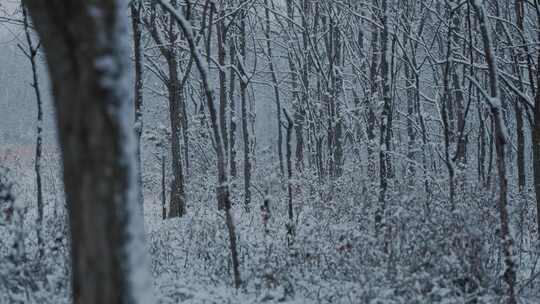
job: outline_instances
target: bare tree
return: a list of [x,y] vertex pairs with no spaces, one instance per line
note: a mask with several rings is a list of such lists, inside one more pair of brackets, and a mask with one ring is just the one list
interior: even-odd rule
[[216,149],[218,176],[217,194],[218,206],[221,206],[225,213],[226,223],[228,229],[232,263],[233,267],[234,286],[239,289],[241,282],[241,278],[239,268],[239,262],[236,241],[236,229],[231,212],[231,205],[228,181],[225,158],[225,147],[222,140],[219,128],[218,119],[218,114],[215,107],[213,90],[209,83],[208,76],[208,67],[204,65],[204,61],[195,44],[190,23],[175,10],[175,8],[163,0],[158,0],[162,7],[172,15],[182,31],[188,44],[193,59],[198,69],[203,85],[205,96],[210,117],[210,121]]
[[281,125],[281,112],[282,110],[280,93],[278,83],[276,70],[274,64],[274,58],[272,49],[271,36],[271,29],[270,8],[268,0],[264,0],[265,12],[265,26],[264,30],[266,42],[266,49],[268,60],[268,64],[271,76],[274,95],[276,105],[277,127],[277,147],[280,171],[282,175],[284,174],[283,157],[283,137]]
[[[169,107],[169,117],[171,132],[171,152],[173,179],[170,196],[169,212],[168,217],[182,217],[186,212],[185,184],[182,160],[182,154],[180,144],[180,139],[182,127],[182,119],[185,119],[182,114],[182,106],[185,102],[184,86],[185,82],[179,75],[179,57],[178,50],[175,45],[177,39],[179,35],[173,17],[169,16],[167,20],[160,24],[158,12],[155,6],[152,6],[152,17],[147,23],[150,28],[150,32],[154,41],[159,47],[160,53],[165,59],[167,66],[167,76],[164,76],[164,83],[167,88]],[[177,0],[172,0],[170,4],[177,8]],[[166,37],[162,37],[161,33],[162,27],[166,33]],[[187,70],[184,79],[187,77],[188,71]]]
[[286,110],[283,110],[283,114],[287,121],[286,128],[286,151],[287,173],[287,182],[288,204],[287,212],[288,216],[287,231],[290,245],[292,241],[294,236],[294,224],[293,201],[293,185],[292,176],[293,172],[292,165],[292,150],[291,141],[292,133],[294,125],[293,120],[287,112]]
[[492,118],[495,129],[494,131],[497,160],[499,191],[498,207],[499,211],[501,229],[500,234],[505,265],[504,278],[506,285],[505,303],[512,304],[517,303],[515,289],[515,282],[516,278],[513,251],[513,244],[512,237],[510,233],[509,218],[507,207],[508,185],[506,169],[506,162],[505,149],[507,138],[506,139],[507,130],[501,112],[503,107],[499,92],[497,63],[493,50],[486,18],[486,12],[484,7],[480,5],[476,0],[470,0],[471,4],[475,11],[478,19],[484,46],[484,53],[488,67],[490,88],[489,93],[485,96],[490,108]]
[[381,0],[381,10],[383,29],[381,36],[381,71],[383,99],[383,109],[380,126],[380,133],[379,166],[380,174],[379,205],[375,217],[375,222],[377,226],[381,225],[384,220],[384,215],[386,207],[386,196],[388,189],[388,184],[390,177],[390,171],[392,170],[390,166],[390,155],[392,127],[392,112],[391,105],[392,99],[391,95],[390,73],[388,46],[388,42],[390,31],[388,22],[388,13],[387,0]]
[[251,151],[250,153],[251,145],[250,134],[248,126],[248,111],[247,98],[249,81],[246,69],[247,43],[246,25],[247,11],[242,10],[240,20],[240,42],[237,62],[240,73],[241,116],[242,139],[243,141],[243,156],[244,160],[243,164],[244,178],[244,205],[249,211],[249,206],[251,203],[251,169],[252,165],[251,160]]
[[43,117],[42,101],[37,69],[37,65],[36,61],[39,48],[39,44],[35,47],[31,36],[31,32],[29,27],[29,23],[27,9],[23,5],[23,19],[27,49],[19,45],[20,48],[29,60],[31,65],[33,79],[31,86],[33,87],[36,98],[37,115],[36,122],[36,143],[35,150],[34,169],[36,176],[36,187],[37,213],[36,230],[38,245],[38,255],[41,259],[44,253],[44,243],[42,234],[43,216],[44,208],[42,184],[41,164],[42,160],[42,149]]

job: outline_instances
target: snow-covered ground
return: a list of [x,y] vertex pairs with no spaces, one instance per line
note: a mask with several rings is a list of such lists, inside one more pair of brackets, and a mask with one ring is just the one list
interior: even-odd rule
[[[145,214],[146,242],[152,260],[151,270],[155,296],[159,303],[383,303],[465,303],[467,298],[475,297],[479,303],[495,303],[501,290],[499,275],[502,270],[497,236],[491,232],[498,225],[494,208],[484,208],[491,203],[492,193],[475,193],[471,190],[458,206],[463,212],[449,213],[444,204],[429,201],[423,196],[411,193],[389,203],[388,226],[393,228],[378,232],[374,229],[372,196],[366,188],[371,182],[349,170],[342,179],[330,184],[320,184],[308,172],[293,182],[301,186],[294,196],[295,236],[290,240],[287,234],[286,192],[278,175],[266,174],[277,168],[262,164],[257,171],[256,193],[249,213],[242,207],[241,187],[233,183],[234,218],[237,225],[242,287],[237,290],[232,287],[232,276],[227,234],[223,214],[217,211],[214,195],[214,174],[191,176],[186,186],[188,193],[188,214],[182,218],[161,220],[160,184],[154,183],[159,172],[155,170],[145,172]],[[15,166],[8,176],[15,182],[16,206],[16,216],[0,225],[0,255],[0,303],[69,303],[69,279],[68,244],[57,159],[52,154],[47,163],[44,189],[49,189],[45,196],[47,200],[45,234],[47,247],[44,259],[36,259],[36,250],[33,199],[33,178],[31,167]],[[514,230],[517,248],[518,282],[523,303],[534,303],[537,295],[535,289],[538,257],[532,247],[534,235]],[[265,229],[260,207],[265,196],[270,202],[271,216]],[[525,214],[526,231],[532,231],[534,216],[530,209]],[[513,219],[516,224],[520,210],[513,209]],[[18,237],[23,239],[15,249]]]

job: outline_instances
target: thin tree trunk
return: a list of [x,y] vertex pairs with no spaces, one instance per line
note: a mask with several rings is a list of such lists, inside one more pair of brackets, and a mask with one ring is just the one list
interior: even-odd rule
[[245,26],[246,24],[245,20],[247,12],[242,12],[242,15],[240,23],[240,57],[238,67],[241,72],[242,76],[240,80],[241,106],[242,133],[244,162],[243,166],[244,174],[244,204],[246,209],[249,210],[249,206],[251,202],[251,168],[250,149],[251,143],[248,125],[249,122],[247,104],[247,90],[248,82],[245,69],[246,59],[246,30]]
[[173,181],[171,191],[170,204],[168,217],[170,218],[183,216],[186,212],[183,167],[181,156],[182,154],[180,142],[182,124],[181,119],[182,116],[180,107],[184,99],[184,93],[180,81],[178,73],[178,64],[177,55],[173,48],[173,44],[176,36],[171,19],[171,24],[169,27],[169,42],[172,45],[166,55],[169,78],[168,88],[169,110],[171,133],[171,145],[172,163]]
[[[516,119],[517,154],[516,163],[517,161],[518,179],[518,191],[523,192],[526,187],[525,149],[524,123],[522,106],[520,105],[521,97],[517,96],[514,105],[514,112]],[[515,67],[514,68],[519,80],[518,87],[522,92],[523,90],[522,72],[520,66],[520,60],[527,57],[529,75],[532,75],[532,68],[529,59],[527,43],[523,43],[523,48],[518,48],[518,53],[514,55]],[[516,23],[521,35],[525,35],[524,26],[524,0],[515,0],[514,5],[514,10],[516,18]]]
[[287,120],[286,133],[286,150],[287,172],[287,179],[288,201],[288,222],[287,227],[288,241],[290,245],[294,236],[294,216],[293,212],[292,181],[292,151],[291,140],[294,123],[288,114],[285,109],[283,111],[284,115]]
[[[188,124],[189,126],[186,102],[185,94],[181,101],[181,110],[182,120],[181,118],[182,127],[183,147],[182,145],[185,165],[184,171],[187,178],[189,178],[190,172],[189,146],[190,147]],[[185,77],[189,75],[189,71],[186,71]],[[184,85],[181,86],[184,87]]]
[[334,145],[333,150],[333,158],[334,170],[333,174],[336,178],[341,176],[343,171],[342,168],[344,159],[343,148],[343,123],[341,115],[341,103],[339,97],[342,87],[343,78],[342,77],[342,56],[342,47],[340,31],[336,20],[332,20],[330,24],[331,30],[333,33],[331,42],[332,46],[334,59],[332,77],[332,91],[331,95],[334,103],[333,124],[333,141]]
[[501,112],[503,108],[499,94],[497,65],[495,55],[492,48],[489,33],[487,27],[486,13],[485,8],[480,6],[478,2],[474,0],[470,0],[479,21],[484,47],[484,51],[489,72],[490,94],[488,101],[494,125],[494,131],[497,159],[497,163],[499,183],[499,197],[498,206],[501,225],[501,229],[500,234],[504,258],[505,268],[503,276],[506,286],[504,302],[510,304],[516,304],[515,285],[516,277],[513,250],[513,243],[510,231],[510,222],[507,207],[507,191],[508,185],[506,171],[506,158],[505,154],[506,136],[506,128]]
[[[443,84],[444,90],[442,98],[441,115],[443,124],[444,140],[444,149],[445,157],[444,161],[448,171],[449,195],[449,200],[451,211],[454,211],[455,207],[455,175],[454,164],[450,154],[451,146],[454,140],[452,123],[452,119],[449,114],[453,111],[451,106],[452,95],[450,91],[450,75],[452,68],[452,60],[453,56],[452,51],[452,38],[454,33],[454,29],[451,24],[448,29],[448,37],[446,51],[446,63],[443,72]],[[451,19],[454,13],[453,11],[449,14]]]
[[516,120],[517,153],[516,162],[517,162],[518,180],[518,189],[521,193],[526,189],[526,180],[525,157],[525,135],[524,122],[522,109],[517,99],[514,103],[514,112]]
[[[236,115],[235,84],[236,84],[235,75],[235,71],[232,69],[230,69],[229,80],[230,85],[229,88],[229,108],[230,114],[229,123],[230,127],[229,132],[229,156],[230,174],[232,178],[236,178],[237,174],[236,151],[236,130],[237,126],[236,121],[237,120]],[[229,39],[230,47],[230,65],[235,67],[236,63],[236,49],[234,39]]]
[[[222,137],[225,147],[228,147],[228,139],[226,117],[227,100],[226,83],[226,73],[225,69],[226,51],[225,47],[226,31],[224,23],[225,14],[225,10],[222,2],[219,13],[220,21],[216,23],[216,30],[218,41],[217,45],[218,49],[218,62],[220,66],[218,67],[219,73],[219,123]],[[226,158],[229,151],[225,148],[225,154]]]
[[[375,99],[377,95],[378,85],[378,69],[379,52],[377,51],[379,48],[379,29],[377,26],[373,26],[371,34],[372,36],[370,46],[372,54],[371,55],[371,62],[369,72],[369,76],[370,88],[367,103],[367,123],[366,130],[367,134],[368,168],[368,176],[376,176],[376,160],[375,156],[376,138],[375,132],[376,120],[375,107],[376,109],[376,103]],[[379,18],[378,14],[374,11],[372,17],[374,21]],[[373,0],[373,7],[378,8],[377,0]]]
[[383,90],[383,110],[381,119],[380,136],[379,163],[380,177],[379,198],[375,218],[376,227],[380,228],[383,224],[386,205],[386,193],[388,189],[388,182],[390,178],[390,157],[389,152],[390,148],[391,130],[392,123],[391,122],[392,117],[391,108],[391,91],[389,76],[390,71],[388,61],[388,42],[389,30],[387,12],[387,0],[382,0],[381,3],[383,31],[381,37],[382,50],[381,51],[381,74]]
[[485,173],[484,175],[485,167],[486,150],[485,137],[485,129],[486,127],[484,122],[484,118],[482,112],[482,108],[480,104],[478,104],[478,119],[479,123],[478,144],[478,176],[478,180],[481,184],[485,184]]
[[23,6],[23,19],[25,34],[27,45],[27,50],[22,49],[31,63],[32,75],[33,79],[32,84],[36,98],[37,115],[36,122],[36,140],[35,153],[34,168],[36,180],[36,190],[37,208],[36,231],[38,246],[38,257],[42,257],[44,253],[44,243],[42,235],[44,210],[42,185],[41,170],[42,148],[43,113],[42,106],[42,100],[41,96],[38,76],[37,72],[36,59],[38,47],[34,47],[29,27],[28,16],[26,7]]
[[[538,89],[535,97],[535,101],[533,118],[532,137],[533,159],[533,169],[534,185],[536,197],[537,211],[537,227],[540,227],[540,90]],[[540,71],[537,71],[537,84],[538,88],[540,88]],[[540,228],[537,235],[540,240]],[[539,60],[540,58],[540,52],[539,54]]]
[[[523,39],[524,50],[523,54],[527,57],[528,68],[530,81],[530,86],[532,91],[535,96],[533,112],[533,124],[531,132],[531,139],[533,154],[533,173],[537,212],[537,226],[538,238],[540,241],[540,70],[536,70],[536,94],[533,79],[534,66],[531,62],[527,46],[528,42]],[[518,10],[518,14],[517,18],[519,26],[524,38],[525,34],[523,27],[524,17],[524,1],[522,1]],[[534,7],[536,11],[537,22],[540,24],[540,10],[538,1],[534,1]],[[537,58],[540,59],[540,52],[537,53]],[[540,33],[537,32],[538,38],[540,38]]]
[[138,174],[137,178],[139,186],[139,199],[141,214],[144,214],[144,203],[143,188],[142,169],[141,146],[141,139],[143,128],[143,64],[144,56],[141,44],[142,42],[142,22],[141,17],[142,1],[132,2],[130,6],[131,10],[131,16],[133,36],[134,54],[135,67],[134,71],[135,75],[134,96],[135,127],[136,143],[137,150],[136,155],[138,170]]
[[283,153],[282,149],[283,145],[283,137],[281,125],[281,102],[280,95],[276,73],[273,61],[274,59],[272,52],[271,40],[271,35],[270,10],[268,0],[264,0],[265,10],[265,23],[266,21],[265,33],[267,52],[269,62],[268,62],[272,80],[276,105],[277,131],[278,134],[277,139],[277,148],[278,152],[279,164],[280,171],[282,175],[284,174],[283,157]]
[[[292,103],[295,110],[295,118],[296,152],[296,168],[301,170],[303,167],[303,126],[300,120],[301,118],[300,111],[299,107],[301,106],[298,91],[298,72],[297,65],[295,64],[292,52],[293,52],[294,46],[292,39],[288,38],[288,44],[289,48],[288,53],[288,58],[291,76],[291,86],[293,98]],[[286,2],[288,22],[287,23],[289,32],[292,34],[294,31],[294,9],[293,0],[287,0]]]
[[167,217],[167,213],[166,202],[167,201],[166,196],[167,189],[166,184],[166,164],[165,166],[166,159],[164,151],[162,151],[161,154],[160,158],[161,168],[161,196],[162,214],[162,218],[164,221]]
[[[301,81],[302,97],[301,102],[294,104],[294,117],[296,140],[295,155],[296,153],[296,165],[298,170],[302,170],[304,167],[304,152],[305,148],[304,137],[304,126],[306,118],[306,108],[308,104],[310,83],[309,82],[309,41],[308,43],[309,35],[309,31],[307,19],[310,13],[308,4],[309,4],[308,0],[301,0],[301,11],[300,11],[302,23],[302,59],[301,63],[302,67],[300,79]],[[292,18],[294,21],[294,15],[292,12],[295,10],[291,10]]]
[[[181,160],[182,153],[180,145],[180,140],[182,125],[182,115],[181,106],[184,102],[184,95],[183,84],[178,75],[178,59],[176,49],[174,44],[179,33],[175,29],[175,25],[172,12],[167,27],[168,36],[167,47],[162,40],[157,23],[155,7],[152,7],[152,16],[150,22],[150,33],[153,39],[159,47],[160,52],[167,62],[168,76],[166,86],[168,91],[169,113],[169,121],[171,129],[171,162],[173,179],[170,196],[169,211],[168,218],[183,216],[186,212],[185,203],[185,195],[182,159]],[[172,0],[170,5],[177,6],[176,0]]]
[[[535,100],[534,122],[532,130],[532,137],[533,159],[533,172],[535,193],[537,208],[537,227],[540,227],[540,93],[537,93]],[[538,77],[538,85],[540,85],[540,75],[536,77]],[[538,235],[540,241],[540,232],[539,230]]]

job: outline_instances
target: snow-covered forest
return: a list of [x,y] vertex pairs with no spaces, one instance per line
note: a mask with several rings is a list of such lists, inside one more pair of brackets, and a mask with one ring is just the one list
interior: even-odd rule
[[0,303],[148,304],[295,303],[506,303],[540,303],[540,0],[0,0]]

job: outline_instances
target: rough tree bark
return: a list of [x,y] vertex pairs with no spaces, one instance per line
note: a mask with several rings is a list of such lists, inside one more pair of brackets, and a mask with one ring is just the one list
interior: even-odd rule
[[118,0],[70,1],[51,0],[47,1],[27,0],[24,3],[28,8],[45,50],[53,92],[59,139],[62,153],[64,184],[70,220],[71,236],[72,288],[74,303],[87,304],[152,303],[144,260],[142,219],[138,209],[136,151],[133,129],[130,123],[132,92],[129,88],[129,63],[127,1]]

